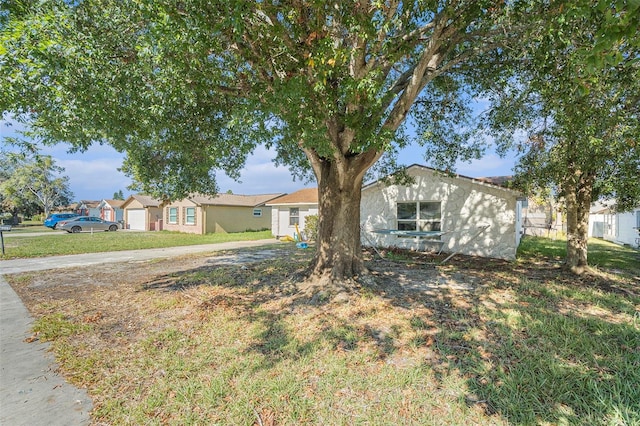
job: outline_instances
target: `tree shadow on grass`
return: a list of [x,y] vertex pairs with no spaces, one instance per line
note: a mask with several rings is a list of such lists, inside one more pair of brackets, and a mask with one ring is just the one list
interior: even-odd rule
[[[636,298],[613,307],[609,294],[585,289],[580,295],[571,290],[568,296],[564,287],[551,282],[531,282],[523,279],[518,285],[507,285],[474,294],[472,307],[463,312],[458,308],[450,314],[440,310],[442,328],[435,338],[440,361],[429,364],[441,379],[455,370],[466,376],[467,388],[466,400],[469,405],[479,404],[489,414],[498,413],[513,424],[640,424],[640,327],[628,321],[629,314],[640,300]],[[620,310],[620,306],[628,312],[625,317]],[[456,300],[448,299],[453,306]],[[463,317],[465,321],[455,320]]]
[[[460,395],[468,405],[481,407],[488,415],[497,414],[514,424],[640,424],[640,314],[635,324],[630,319],[640,303],[637,293],[607,280],[580,281],[565,275],[555,266],[540,266],[533,269],[502,262],[480,264],[462,256],[459,261],[437,273],[455,282],[456,275],[465,277],[467,286],[455,288],[446,280],[435,285],[406,287],[402,280],[414,279],[421,274],[425,280],[434,280],[434,268],[408,272],[402,269],[385,277],[386,283],[367,289],[372,300],[383,300],[405,315],[406,328],[417,332],[410,342],[414,348],[424,349],[422,363],[444,384],[451,375],[461,375],[467,383]],[[255,368],[269,369],[283,362],[311,356],[320,347],[343,353],[374,347],[382,361],[389,358],[407,344],[379,324],[359,325],[349,316],[338,318],[330,310],[343,308],[328,301],[321,306],[308,306],[323,312],[315,336],[304,341],[295,335],[290,317],[305,308],[295,298],[295,284],[289,279],[297,270],[286,258],[243,265],[207,266],[157,278],[145,284],[143,291],[187,291],[201,287],[219,287],[228,292],[211,296],[201,304],[200,309],[214,309],[218,306],[232,307],[260,324],[262,330],[246,351],[262,354],[264,360]],[[264,304],[279,302],[278,310],[265,309]]]

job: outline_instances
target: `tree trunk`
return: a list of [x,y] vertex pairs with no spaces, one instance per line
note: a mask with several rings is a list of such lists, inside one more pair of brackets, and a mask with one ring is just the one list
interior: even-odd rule
[[565,195],[567,211],[567,252],[565,266],[575,274],[582,274],[589,270],[588,265],[587,249],[588,235],[589,212],[591,203],[593,179],[576,172],[565,186]]
[[338,170],[336,163],[327,161],[321,164],[318,179],[319,205],[318,231],[316,252],[309,269],[309,281],[315,286],[327,287],[329,285],[343,287],[350,281],[366,271],[362,261],[360,231],[360,205],[363,176],[364,171],[358,171],[347,168],[343,171]]

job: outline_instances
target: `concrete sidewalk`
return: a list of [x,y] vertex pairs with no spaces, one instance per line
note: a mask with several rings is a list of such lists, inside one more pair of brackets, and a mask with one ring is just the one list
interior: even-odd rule
[[2,276],[0,275],[0,402],[0,425],[82,425],[89,424],[89,413],[92,408],[92,402],[85,391],[68,384],[56,371],[56,366],[52,354],[48,352],[49,344],[40,342],[26,343],[25,339],[31,335],[32,319],[20,299]]
[[210,252],[255,247],[280,243],[275,239],[265,239],[267,240],[244,241],[210,244],[151,249],[135,250],[58,256],[24,259],[17,259],[0,261],[0,274],[6,274],[81,266],[88,266],[96,264],[113,263],[132,261],[146,260],[184,255],[195,253]]
[[25,426],[53,425],[68,426],[89,424],[92,403],[86,392],[67,383],[56,371],[57,367],[52,355],[48,351],[49,344],[38,342],[26,343],[25,339],[31,335],[31,328],[33,320],[20,299],[2,276],[6,274],[109,263],[156,259],[198,253],[255,247],[279,243],[274,239],[247,241],[156,249],[60,256],[44,258],[7,260],[0,262],[0,425]]

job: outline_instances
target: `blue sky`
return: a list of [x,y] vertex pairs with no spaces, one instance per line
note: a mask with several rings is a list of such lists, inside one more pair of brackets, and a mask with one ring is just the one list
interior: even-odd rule
[[[70,186],[76,200],[98,200],[111,198],[115,192],[122,190],[126,198],[132,192],[126,188],[132,182],[129,178],[117,170],[122,164],[123,155],[106,145],[93,145],[84,153],[67,153],[69,146],[64,143],[55,146],[42,148],[42,153],[50,155],[56,160],[56,164],[65,169],[65,175],[70,178]],[[241,173],[241,182],[236,182],[222,174],[218,176],[219,187],[221,192],[231,191],[238,194],[289,193],[305,187],[315,186],[315,183],[295,182],[287,168],[274,166],[272,162],[275,154],[259,146],[250,157]],[[483,158],[469,163],[459,163],[456,172],[462,175],[473,177],[511,175],[515,160],[513,155],[503,158],[489,150]],[[416,163],[426,165],[420,146],[405,148],[399,155],[399,163],[407,165]],[[16,127],[0,120],[0,144],[5,144],[4,137],[16,135]]]

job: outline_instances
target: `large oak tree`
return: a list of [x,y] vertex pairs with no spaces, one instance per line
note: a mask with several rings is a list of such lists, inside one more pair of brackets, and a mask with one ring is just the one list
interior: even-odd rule
[[216,192],[214,170],[222,170],[234,178],[257,143],[276,149],[276,162],[290,166],[296,176],[312,171],[319,188],[318,245],[309,274],[315,282],[343,282],[364,272],[361,256],[359,217],[360,194],[364,175],[383,155],[412,141],[402,127],[411,114],[419,142],[451,163],[474,152],[475,144],[467,141],[471,101],[476,90],[495,78],[512,44],[524,43],[528,29],[541,27],[558,9],[552,5],[526,1],[464,0],[435,1],[361,0],[338,1],[296,0],[269,1],[201,0],[164,1],[138,0],[86,0],[75,2],[10,2],[2,17],[0,108],[29,123],[44,142],[64,141],[81,150],[95,142],[108,143],[127,155],[124,168],[148,193],[176,199],[192,192]]

